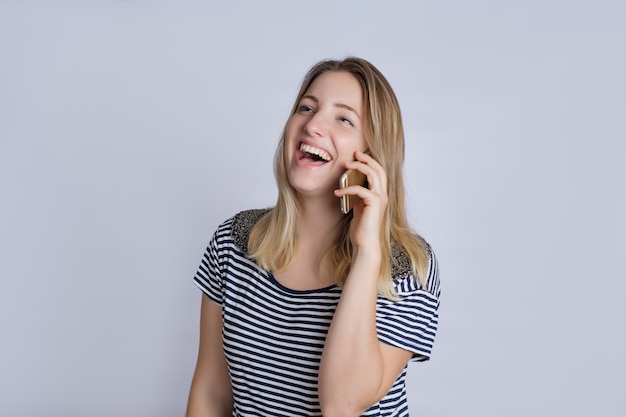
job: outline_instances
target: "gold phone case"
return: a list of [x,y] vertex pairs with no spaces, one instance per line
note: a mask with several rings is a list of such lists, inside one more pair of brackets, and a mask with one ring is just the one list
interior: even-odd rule
[[[357,185],[366,186],[367,179],[365,175],[360,171],[351,169],[346,171],[340,178],[339,184],[341,188],[345,188],[352,185]],[[354,206],[358,201],[359,197],[355,195],[345,195],[340,198],[341,204],[341,213],[347,214]]]

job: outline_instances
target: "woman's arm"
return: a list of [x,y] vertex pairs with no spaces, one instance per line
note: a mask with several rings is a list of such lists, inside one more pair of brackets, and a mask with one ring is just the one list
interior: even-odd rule
[[233,408],[233,398],[231,385],[222,344],[222,314],[221,307],[212,301],[206,295],[202,295],[199,352],[195,371],[192,381],[189,397],[186,417],[231,417]]
[[359,254],[353,265],[345,285],[327,337],[320,368],[319,383],[319,395],[324,417],[349,416],[357,416],[385,396],[412,356],[411,352],[379,342],[376,329],[376,316],[377,282],[379,269],[372,260],[373,255]]
[[369,189],[362,187],[350,187],[337,191],[336,195],[347,193],[357,194],[362,199],[354,208],[354,215],[350,230],[350,237],[353,247],[353,261],[328,333],[320,365],[319,380],[319,397],[324,417],[357,416],[381,399],[389,390],[412,356],[412,352],[378,342],[376,326],[376,306],[381,260],[380,236],[382,223],[387,203],[386,175],[383,168],[370,157],[357,152],[355,162],[348,163],[346,168],[357,168],[368,176]]

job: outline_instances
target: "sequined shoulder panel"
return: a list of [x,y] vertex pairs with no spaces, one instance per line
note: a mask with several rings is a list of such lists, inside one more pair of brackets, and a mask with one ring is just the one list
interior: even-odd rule
[[[403,278],[412,273],[412,267],[410,259],[398,244],[392,241],[391,248],[391,275],[394,280],[398,279]],[[431,246],[420,236],[416,235],[425,248],[429,255],[431,251]]]
[[234,242],[242,251],[247,254],[248,242],[251,229],[262,217],[270,211],[268,207],[267,209],[256,209],[243,211],[235,215],[232,222],[232,234]]
[[411,265],[410,260],[401,248],[400,246],[395,243],[392,243],[391,248],[392,259],[391,260],[391,275],[393,280],[397,279],[402,278],[406,276],[411,273]]

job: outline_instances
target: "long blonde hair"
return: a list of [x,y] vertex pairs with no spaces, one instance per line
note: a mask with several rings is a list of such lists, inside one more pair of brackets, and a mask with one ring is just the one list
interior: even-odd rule
[[[381,233],[382,260],[379,283],[379,294],[391,299],[396,297],[390,268],[395,260],[390,249],[393,241],[411,262],[413,272],[421,286],[425,289],[429,260],[429,255],[424,243],[409,227],[405,211],[403,172],[404,152],[404,135],[399,104],[391,86],[379,70],[366,60],[354,57],[341,60],[324,60],[313,66],[304,78],[290,115],[295,113],[299,102],[317,76],[329,71],[341,71],[351,73],[361,84],[364,101],[364,134],[372,157],[383,166],[388,176],[388,202]],[[248,243],[248,253],[261,267],[274,271],[280,271],[288,267],[296,252],[296,228],[299,210],[295,190],[288,181],[284,157],[285,131],[283,131],[275,156],[274,168],[279,192],[276,206],[272,209],[252,228]],[[352,248],[349,237],[349,227],[352,216],[351,212],[342,218],[335,243],[326,253],[336,273],[338,286],[344,284],[351,266]]]

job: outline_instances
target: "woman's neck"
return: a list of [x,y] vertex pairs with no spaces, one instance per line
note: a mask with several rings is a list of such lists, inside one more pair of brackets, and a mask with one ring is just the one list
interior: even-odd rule
[[339,201],[334,201],[326,199],[307,199],[300,202],[299,216],[297,222],[297,240],[302,243],[307,242],[306,246],[312,246],[327,249],[334,241],[337,235],[339,222],[343,215],[340,210]]

